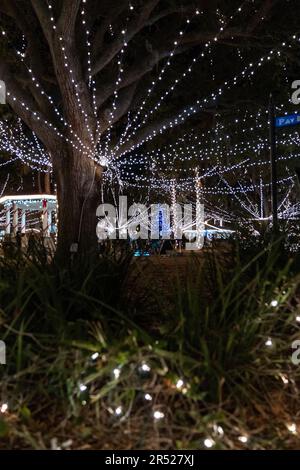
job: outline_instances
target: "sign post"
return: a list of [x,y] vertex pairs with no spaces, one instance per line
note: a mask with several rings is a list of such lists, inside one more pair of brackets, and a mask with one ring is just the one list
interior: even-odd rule
[[277,118],[275,121],[275,109],[274,102],[272,94],[270,94],[269,107],[269,113],[270,131],[269,135],[270,141],[270,152],[271,174],[272,201],[272,211],[273,227],[273,231],[275,235],[278,233],[278,200],[277,177],[276,152],[276,132]]
[[[270,133],[270,150],[271,172],[272,198],[272,207],[273,229],[275,234],[278,233],[278,202],[277,179],[276,152],[276,128],[282,128],[290,126],[295,126],[300,124],[300,114],[295,112],[295,114],[278,117],[275,116],[275,108],[272,94],[270,94],[269,109]],[[300,181],[300,170],[295,169]]]
[[279,128],[290,126],[294,126],[300,124],[300,114],[294,114],[292,115],[288,115],[280,117],[276,117],[275,122],[276,127]]

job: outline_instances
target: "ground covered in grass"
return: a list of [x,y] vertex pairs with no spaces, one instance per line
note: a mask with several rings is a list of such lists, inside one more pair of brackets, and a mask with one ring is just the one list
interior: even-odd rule
[[186,262],[186,274],[155,276],[155,266],[151,271],[157,283],[151,281],[142,261],[134,261],[126,247],[104,255],[92,264],[81,260],[63,268],[45,262],[44,258],[31,260],[20,258],[2,259],[0,277],[0,337],[7,345],[7,366],[1,366],[0,417],[0,448],[19,449],[257,449],[299,449],[300,416],[299,402],[300,368],[291,362],[292,342],[300,338],[299,270],[297,260],[284,251],[280,243],[241,248],[236,243],[223,257],[219,249],[206,251],[200,256],[191,255]]

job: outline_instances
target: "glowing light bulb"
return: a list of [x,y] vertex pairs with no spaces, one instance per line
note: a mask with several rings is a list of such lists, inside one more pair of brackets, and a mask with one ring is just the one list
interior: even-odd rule
[[240,436],[239,435],[238,440],[242,443],[247,443],[248,441],[248,437],[244,435]]
[[179,389],[181,389],[184,385],[184,381],[181,379],[179,379],[176,384],[176,388]]
[[291,424],[287,424],[287,429],[293,434],[297,434],[297,427],[295,423],[289,423]]
[[151,369],[149,365],[145,363],[141,366],[142,371],[147,372],[149,372]]
[[91,355],[91,359],[94,360],[95,360],[99,357],[99,353],[97,352],[95,352],[95,353]]
[[0,408],[0,412],[3,413],[5,413],[8,409],[8,405],[7,403],[3,403]]
[[80,384],[79,387],[80,391],[83,392],[87,390],[87,386],[83,384]]
[[163,415],[165,414],[159,411],[155,411],[153,414],[154,419],[157,420],[163,419],[165,415]]
[[282,374],[280,374],[280,377],[284,384],[288,384],[289,382],[288,378],[284,375]]
[[152,396],[150,394],[146,393],[144,396],[145,400],[150,401],[152,401]]
[[269,347],[273,346],[273,343],[271,338],[268,338],[266,342],[265,341],[265,345]]
[[120,373],[121,373],[119,368],[115,368],[113,371],[113,372],[115,379],[118,379],[120,377]]
[[206,438],[204,441],[204,443],[205,447],[210,448],[212,448],[215,444],[214,440],[213,440],[210,438]]
[[271,303],[272,308],[273,307],[277,307],[278,305],[278,301],[276,300],[272,300]]
[[115,415],[120,416],[122,413],[122,407],[120,406],[116,408],[115,411]]

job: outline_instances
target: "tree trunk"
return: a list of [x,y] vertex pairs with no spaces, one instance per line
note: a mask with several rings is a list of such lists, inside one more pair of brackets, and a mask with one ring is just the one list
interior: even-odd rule
[[53,161],[57,185],[58,215],[58,234],[57,259],[61,262],[65,262],[69,259],[71,250],[74,250],[78,255],[91,256],[95,255],[97,247],[96,227],[97,223],[96,214],[97,207],[100,203],[100,188],[99,179],[100,174],[99,169],[92,160],[69,148],[65,148]]
[[50,175],[49,173],[45,173],[44,178],[44,189],[46,194],[51,194],[51,188],[50,179]]
[[41,194],[42,194],[41,176],[41,174],[39,171],[37,175],[37,179],[38,193]]

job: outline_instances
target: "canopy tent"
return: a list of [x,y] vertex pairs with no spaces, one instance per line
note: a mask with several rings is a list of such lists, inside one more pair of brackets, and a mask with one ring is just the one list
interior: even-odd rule
[[18,195],[4,196],[0,198],[0,205],[4,206],[4,211],[5,215],[4,220],[4,231],[6,235],[16,235],[19,230],[22,233],[26,233],[27,227],[27,216],[29,212],[42,212],[42,232],[44,237],[49,237],[53,228],[52,217],[52,213],[57,211],[57,199],[55,195],[43,194],[35,194],[33,195]]

